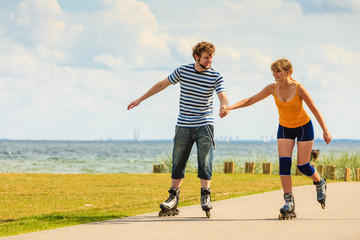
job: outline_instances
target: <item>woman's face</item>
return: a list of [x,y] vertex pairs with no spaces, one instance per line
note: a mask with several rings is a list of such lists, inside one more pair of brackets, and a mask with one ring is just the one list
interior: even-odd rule
[[282,82],[286,80],[287,80],[287,79],[289,75],[289,71],[278,70],[274,70],[272,71],[275,81],[278,82]]

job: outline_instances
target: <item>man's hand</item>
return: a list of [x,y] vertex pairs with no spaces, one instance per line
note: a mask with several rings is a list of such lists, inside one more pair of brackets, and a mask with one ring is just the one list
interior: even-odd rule
[[137,99],[138,100],[135,100],[128,105],[127,110],[129,110],[137,106],[141,103],[141,100]]
[[230,113],[230,110],[228,110],[228,107],[224,107],[224,106],[220,108],[220,112],[219,115],[222,119],[223,118]]

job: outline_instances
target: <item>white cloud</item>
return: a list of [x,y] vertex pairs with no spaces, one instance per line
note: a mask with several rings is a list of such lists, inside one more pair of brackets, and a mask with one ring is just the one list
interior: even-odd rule
[[283,4],[281,0],[263,0],[253,1],[249,0],[241,1],[232,1],[226,0],[228,1],[224,1],[224,4],[227,8],[240,13],[245,14],[249,14],[249,11],[253,12],[257,15],[260,15],[272,13],[274,9],[279,9],[277,8],[282,7]]
[[95,55],[94,60],[99,63],[104,64],[109,67],[115,69],[125,69],[129,68],[129,66],[126,61],[122,58],[121,57],[115,58],[112,56],[108,54],[102,54],[97,56],[96,57]]
[[[115,1],[111,0],[107,1],[105,9],[96,13],[94,18],[100,21],[101,26],[97,26],[99,32],[97,33],[101,38],[101,43],[113,47],[106,52],[108,54],[112,53],[116,57],[120,57],[126,60],[134,61],[130,63],[136,67],[144,67],[143,59],[148,59],[155,55],[159,56],[160,55],[164,56],[169,55],[169,51],[167,44],[170,38],[167,34],[158,32],[158,24],[154,15],[151,13],[147,4],[138,1],[130,0]],[[146,64],[152,65],[154,61],[146,61]],[[159,61],[154,57],[155,63]],[[143,60],[138,63],[139,59]]]
[[[169,34],[158,32],[158,24],[154,16],[150,11],[148,5],[141,2],[132,0],[112,1],[105,1],[104,8],[92,13],[71,14],[63,12],[59,5],[55,0],[47,1],[43,4],[43,0],[27,1],[20,2],[16,12],[9,14],[5,35],[11,38],[15,37],[17,41],[25,46],[33,48],[41,47],[43,56],[45,47],[54,52],[61,53],[67,56],[73,56],[67,59],[70,64],[80,64],[83,66],[91,66],[96,57],[104,54],[111,55],[115,58],[121,58],[125,61],[129,61],[132,67],[138,67],[142,68],[148,65],[153,67],[163,62],[152,56],[164,56],[165,60],[169,58],[170,52],[167,42],[171,40]],[[150,57],[155,60],[149,61]]]
[[[60,40],[62,32],[66,29],[66,22],[60,19],[63,13],[59,5],[56,0],[28,0],[20,2],[16,13],[10,14],[10,23],[12,23],[8,29],[9,32],[16,35],[20,39],[26,37],[27,41],[31,40],[33,43],[35,42],[39,43],[40,42],[47,44],[56,44]],[[18,30],[13,32],[11,28],[15,28]]]
[[307,72],[307,79],[311,82],[316,81],[316,78],[323,73],[324,69],[323,71],[323,66],[318,64],[313,64],[309,66]]
[[36,47],[36,52],[37,50],[38,55],[46,61],[52,61],[60,63],[63,63],[67,61],[70,57],[67,53],[60,51],[56,49],[50,49],[47,47],[43,45],[40,45]]
[[256,65],[262,69],[269,69],[272,62],[273,62],[272,58],[271,58],[268,56],[263,55],[262,53],[255,49],[249,49],[248,51],[249,57],[247,58],[252,59],[250,60],[254,62],[255,66]]
[[342,65],[356,67],[360,66],[360,54],[356,54],[356,53],[344,50],[342,47],[332,44],[325,44],[323,48],[324,56],[324,60],[328,63],[336,65]]

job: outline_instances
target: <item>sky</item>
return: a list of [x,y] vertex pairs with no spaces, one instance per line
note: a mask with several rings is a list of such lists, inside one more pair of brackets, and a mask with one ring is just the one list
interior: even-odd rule
[[[200,0],[196,1],[154,0],[0,0],[0,138],[11,139],[83,140],[132,139],[136,133],[143,140],[173,138],[178,111],[180,84],[172,86],[146,100],[131,111],[126,110],[129,103],[142,95],[157,82],[163,80],[175,69],[181,65],[194,62],[191,53],[192,46],[201,41],[208,41],[215,44],[216,50],[212,65],[224,78],[227,95],[231,104],[255,94],[274,81],[270,68],[271,62],[284,57],[292,62],[294,70],[293,77],[307,89],[324,118],[333,139],[360,139],[360,43],[360,1],[356,0]],[[215,132],[216,139],[251,140],[267,140],[275,138],[278,125],[278,113],[272,96],[250,107],[232,111],[225,119],[218,118],[219,102],[215,93],[214,98]],[[322,138],[322,130],[310,110],[305,106],[314,124],[315,138]]]

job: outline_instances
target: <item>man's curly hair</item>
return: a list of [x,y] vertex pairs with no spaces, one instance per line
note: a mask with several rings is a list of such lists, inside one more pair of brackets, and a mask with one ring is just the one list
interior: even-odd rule
[[200,57],[202,56],[200,55],[204,52],[208,53],[211,56],[213,56],[215,52],[215,47],[212,43],[208,42],[199,42],[192,48],[193,52],[192,53],[194,60],[196,55]]

